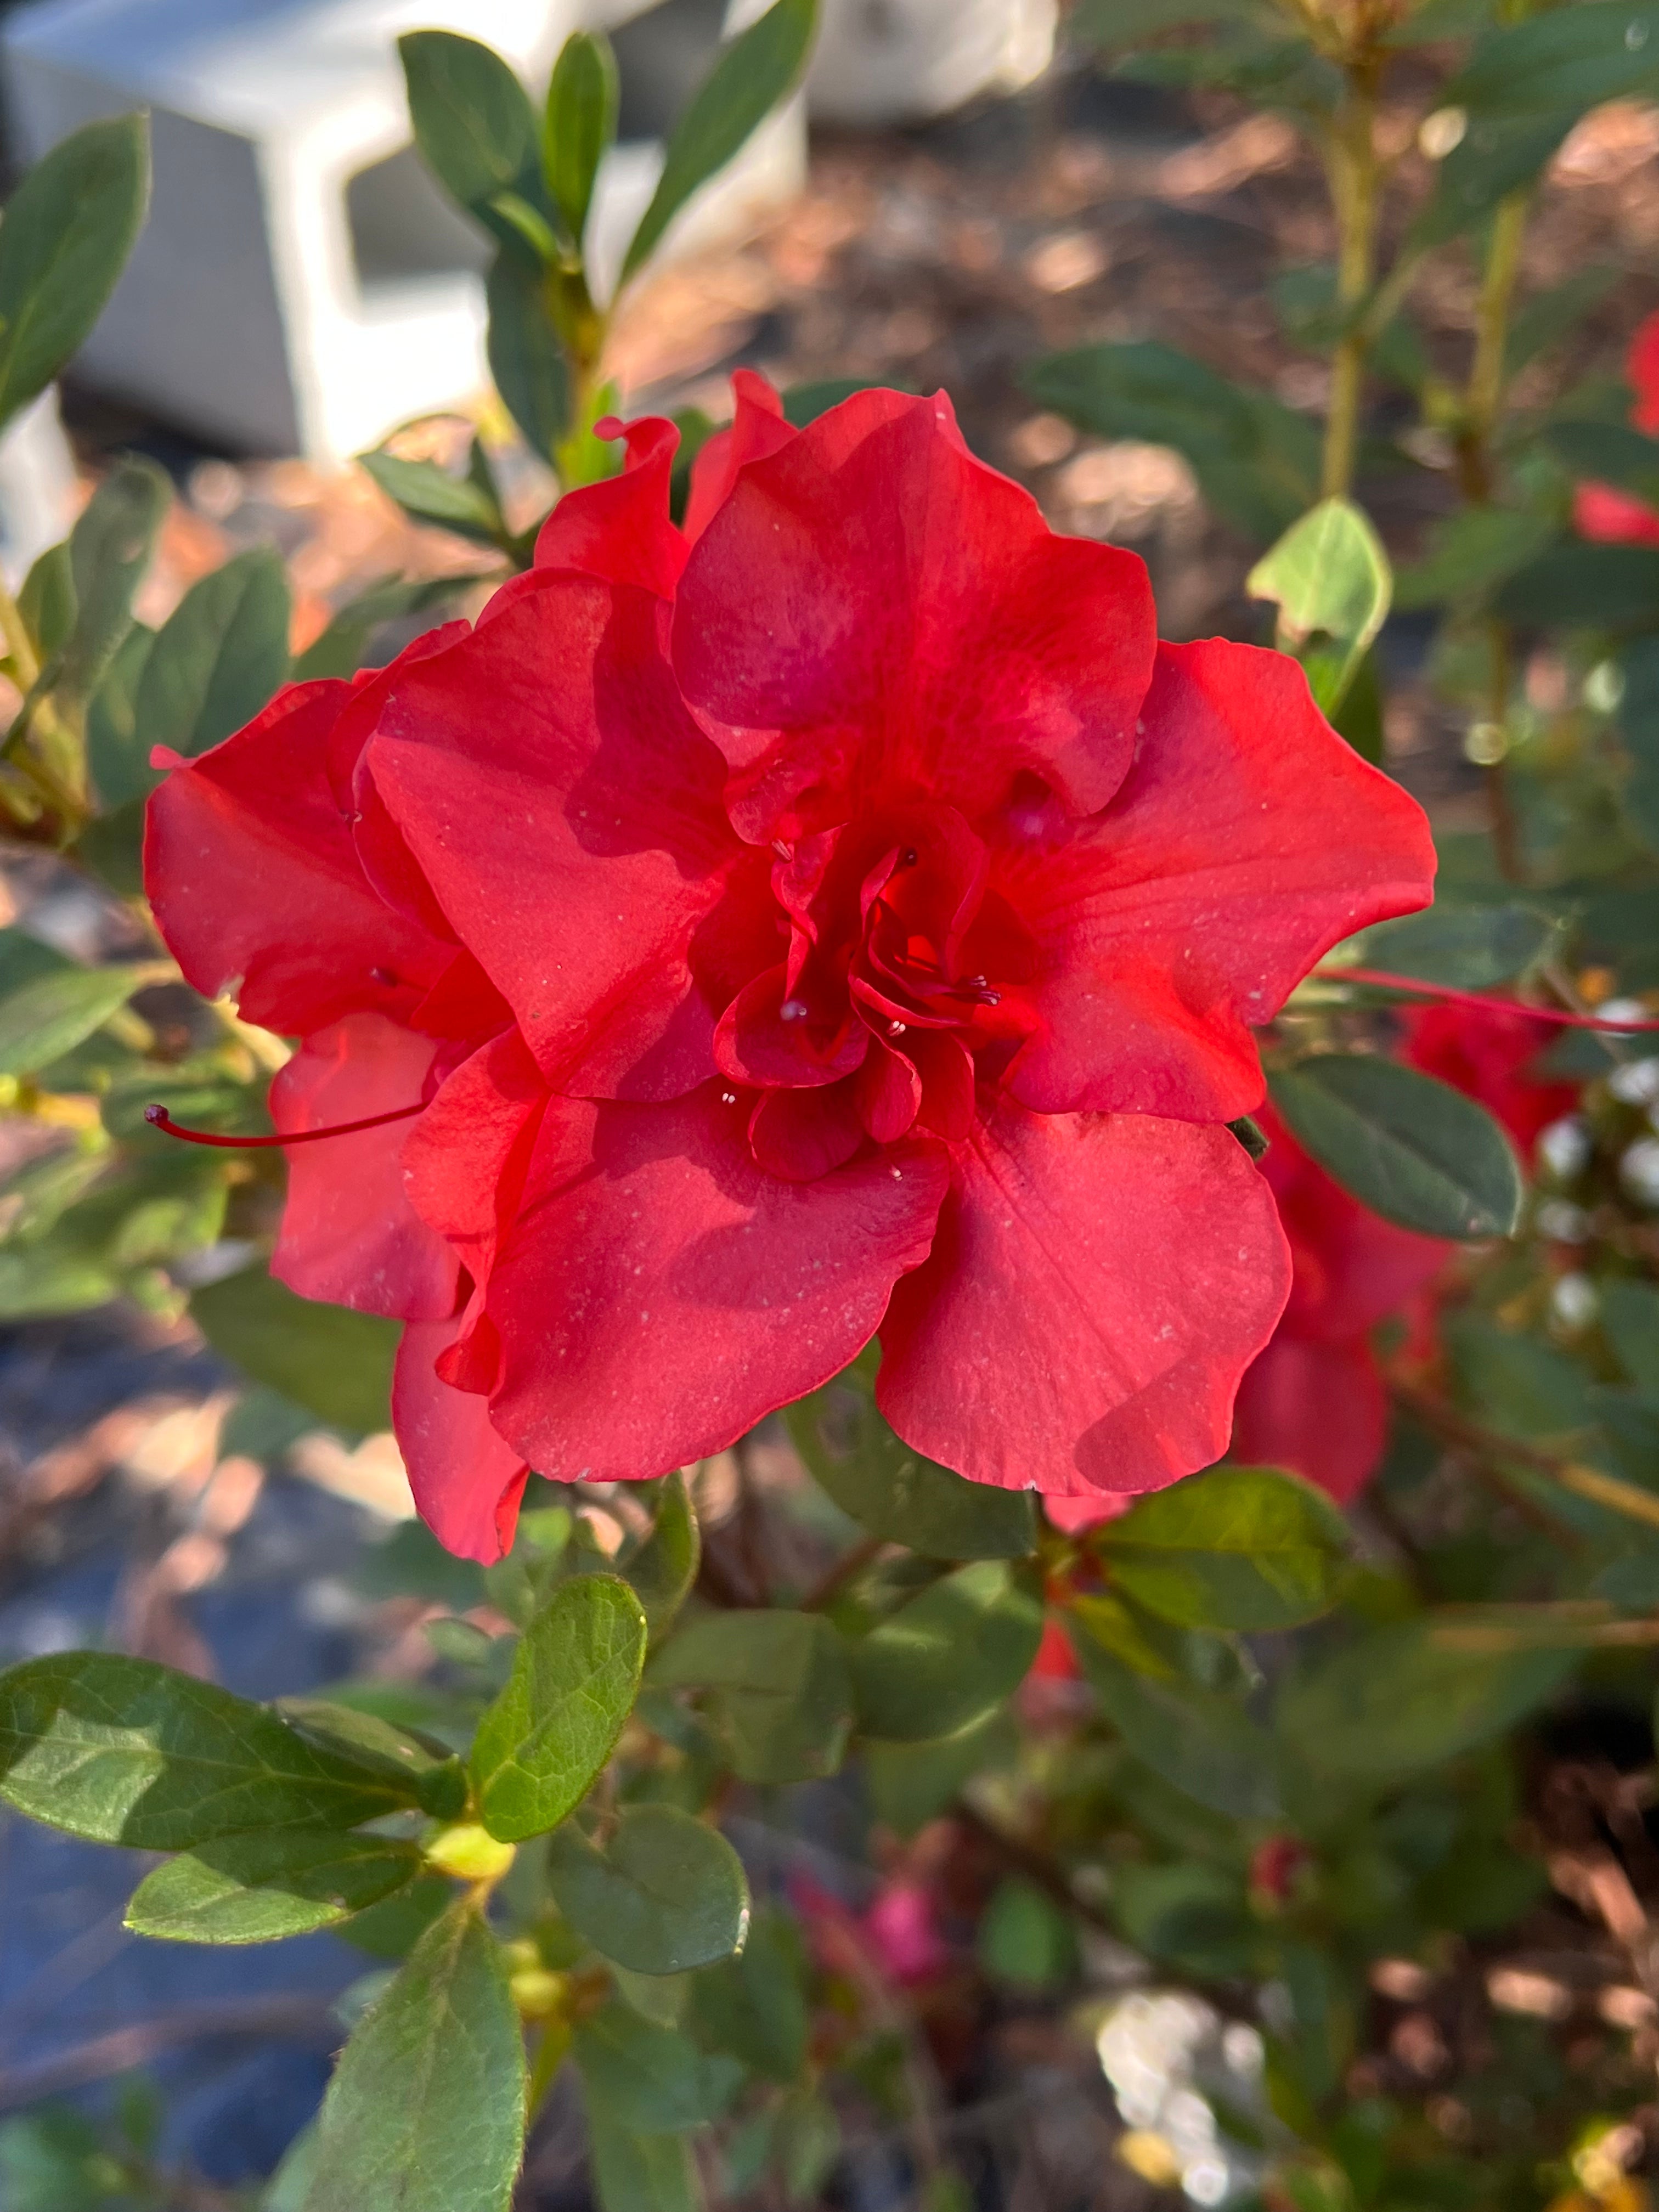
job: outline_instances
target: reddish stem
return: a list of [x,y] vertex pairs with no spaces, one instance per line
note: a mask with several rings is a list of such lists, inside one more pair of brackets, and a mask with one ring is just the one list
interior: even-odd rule
[[411,1117],[424,1110],[421,1103],[343,1124],[329,1126],[300,1133],[254,1136],[229,1135],[189,1128],[174,1123],[163,1104],[151,1103],[145,1108],[143,1120],[161,1133],[191,1143],[222,1148],[258,1149],[288,1146],[356,1133]]
[[1388,988],[1412,995],[1462,1006],[1489,1012],[1517,1013],[1559,1025],[1590,1029],[1614,1034],[1659,1031],[1659,1019],[1607,1019],[1598,1016],[1519,1002],[1430,983],[1386,971],[1361,967],[1318,970],[1322,981],[1354,982]]

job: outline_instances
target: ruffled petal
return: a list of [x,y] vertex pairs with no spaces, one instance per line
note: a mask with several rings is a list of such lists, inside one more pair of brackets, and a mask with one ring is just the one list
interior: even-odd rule
[[402,1147],[402,1169],[407,1200],[422,1221],[456,1249],[475,1284],[486,1283],[497,1244],[517,1211],[536,1127],[550,1094],[518,1031],[510,1030],[474,1054],[446,1078]]
[[768,380],[753,370],[739,369],[732,377],[735,409],[733,423],[708,438],[692,465],[684,534],[690,544],[697,539],[730,493],[740,470],[752,460],[763,459],[793,441],[799,434],[785,419],[781,398]]
[[1229,1120],[1253,1110],[1265,1091],[1250,1028],[1272,1018],[1292,988],[1332,945],[1367,925],[1428,904],[1436,861],[1426,817],[1414,800],[1338,738],[1314,705],[1301,670],[1285,655],[1215,640],[1162,647],[1134,766],[1110,807],[1076,830],[1000,848],[996,883],[1037,939],[1037,974],[1019,994],[1039,1020],[1007,1077],[1012,1096],[1039,1112],[1131,1111],[1195,1121]]
[[453,1388],[439,1378],[434,1363],[455,1339],[458,1323],[453,1320],[410,1324],[404,1332],[394,1370],[392,1409],[394,1428],[417,1510],[441,1543],[453,1553],[489,1565],[510,1549],[529,1468],[495,1430],[484,1397]]
[[1363,1337],[1341,1343],[1322,1341],[1281,1331],[1245,1374],[1237,1397],[1231,1456],[1241,1463],[1278,1466],[1301,1474],[1345,1505],[1358,1494],[1381,1462],[1386,1443],[1387,1395],[1375,1358]]
[[877,1401],[897,1433],[917,1450],[975,1480],[1059,1494],[1152,1491],[1213,1462],[1225,1450],[1238,1377],[1269,1338],[1290,1290],[1290,1259],[1267,1186],[1229,1132],[1143,1116],[1033,1116],[1006,1100],[995,1102],[953,1157],[951,1186],[928,1263],[897,1283],[884,1328]]
[[198,757],[177,764],[149,802],[145,843],[145,884],[161,931],[191,984],[210,999],[233,992],[245,1018],[287,1034],[303,1035],[358,1012],[379,1011],[404,1020],[443,972],[455,950],[418,922],[387,906],[368,883],[325,772],[331,732],[353,694],[350,685],[331,678],[287,688],[246,728]]
[[[413,1123],[402,1122],[294,1147],[288,1154],[288,1198],[270,1271],[301,1296],[414,1322],[434,1320],[453,1313],[459,1281],[458,1262],[447,1243],[416,1214],[405,1193],[401,1155]],[[432,1040],[376,1015],[357,1015],[311,1036],[271,1082],[270,1099],[273,1124],[287,1133],[356,1121],[419,1103],[437,1050]]]
[[896,1279],[926,1257],[948,1172],[942,1146],[906,1143],[802,1184],[766,1176],[749,1154],[742,1104],[726,1105],[714,1084],[669,1105],[553,1102],[544,1121],[516,1226],[498,1253],[487,1300],[505,1352],[504,1378],[491,1403],[495,1425],[541,1473],[560,1479],[628,1480],[653,1477],[727,1445],[761,1419],[836,1375],[872,1335]]
[[1111,796],[1130,763],[1136,714],[1152,672],[1155,621],[1145,567],[1132,553],[1052,533],[1030,495],[967,453],[946,401],[868,391],[832,410],[771,456],[744,468],[696,545],[682,580],[673,632],[675,663],[686,694],[731,761],[732,820],[757,841],[822,827],[871,798],[924,792],[975,818],[1003,803],[1021,771],[1040,775],[1076,814],[1094,811]]
[[621,473],[563,494],[544,522],[535,542],[535,568],[571,568],[612,582],[635,585],[664,598],[672,598],[688,556],[688,543],[670,517],[670,484],[680,433],[672,422],[662,417],[642,417],[625,426],[608,416],[596,425],[597,435],[625,439],[626,458]]
[[551,570],[536,573],[536,588],[479,629],[460,650],[414,666],[388,696],[368,755],[370,770],[459,934],[505,998],[549,1082],[570,1094],[657,1098],[680,1096],[709,1073],[715,1012],[693,980],[691,942],[746,856],[722,810],[723,762],[687,716],[661,649],[662,602],[636,589]]

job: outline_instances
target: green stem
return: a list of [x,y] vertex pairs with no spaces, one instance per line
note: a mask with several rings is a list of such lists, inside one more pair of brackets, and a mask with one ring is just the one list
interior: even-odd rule
[[1336,349],[1324,448],[1322,487],[1324,497],[1346,496],[1354,472],[1364,377],[1370,336],[1358,313],[1373,286],[1379,201],[1379,170],[1374,138],[1378,70],[1376,60],[1365,54],[1352,60],[1346,66],[1347,87],[1328,149],[1328,171],[1339,230],[1337,302],[1355,318]]

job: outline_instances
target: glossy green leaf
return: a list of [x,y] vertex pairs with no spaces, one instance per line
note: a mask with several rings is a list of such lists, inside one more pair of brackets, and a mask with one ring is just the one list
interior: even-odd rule
[[296,682],[325,677],[349,677],[359,671],[375,632],[386,623],[437,609],[472,579],[386,577],[337,608],[328,624],[296,661],[292,672]]
[[457,476],[429,461],[404,459],[379,450],[360,453],[358,461],[382,490],[415,520],[440,526],[471,541],[490,546],[496,544],[506,529],[498,505],[488,491],[470,477]]
[[1231,382],[1206,366],[1159,343],[1088,346],[1046,357],[1026,372],[1024,380],[1033,398],[1094,434],[1110,440],[1140,440],[1171,447],[1188,459],[1210,504],[1252,538],[1271,542],[1307,510],[1317,496],[1319,442],[1316,425],[1266,394]]
[[562,1914],[602,1955],[637,1973],[666,1976],[709,1964],[741,1948],[747,1932],[750,1907],[746,1880],[738,1855],[719,1832],[672,1806],[647,1804],[627,1808],[600,1851],[568,1822],[550,1840],[547,1862],[548,1883]]
[[105,670],[89,702],[87,715],[87,757],[94,787],[106,815],[143,801],[156,781],[146,756],[140,751],[136,722],[137,688],[155,633],[142,623],[131,623]]
[[491,375],[502,400],[531,448],[544,459],[552,458],[572,429],[572,386],[566,351],[552,319],[544,272],[526,265],[523,257],[504,250],[492,264],[485,287],[489,318],[487,347]]
[[1282,1812],[1274,1743],[1236,1701],[1189,1682],[1159,1680],[1133,1671],[1083,1635],[1075,1644],[1086,1676],[1105,1716],[1135,1755],[1177,1790],[1214,1812],[1238,1820],[1275,1820]]
[[792,1438],[812,1475],[836,1504],[872,1534],[931,1557],[952,1559],[1006,1559],[1029,1554],[1037,1540],[1035,1510],[1029,1494],[969,1481],[914,1452],[897,1437],[875,1407],[862,1377],[849,1376],[789,1407],[787,1418]]
[[88,125],[60,141],[27,173],[9,202],[0,228],[0,425],[8,422],[58,374],[89,336],[119,276],[144,220],[149,192],[149,127],[145,116],[134,114]]
[[1520,1168],[1508,1138],[1487,1111],[1442,1082],[1380,1056],[1335,1053],[1309,1055],[1270,1073],[1273,1102],[1299,1142],[1348,1192],[1385,1218],[1424,1235],[1468,1240],[1510,1234],[1518,1217],[1522,1192]]
[[1221,1466],[1139,1498],[1122,1517],[1101,1530],[1102,1552],[1112,1578],[1144,1607],[1179,1626],[1248,1632],[1288,1628],[1317,1617],[1332,1607],[1348,1538],[1340,1511],[1315,1486],[1271,1468]]
[[1604,101],[1659,88],[1659,5],[1647,0],[1582,0],[1582,3],[1495,27],[1479,40],[1467,64],[1443,88],[1442,101],[1484,115],[1551,114],[1565,107],[1580,113]]
[[468,1899],[460,1899],[424,1933],[390,1984],[360,2020],[337,2063],[320,2114],[317,2157],[306,2212],[507,2212],[522,2154],[527,2106],[524,2044],[498,1945]]
[[692,1983],[689,2025],[702,2045],[730,2053],[764,2079],[785,2083],[796,2079],[806,2060],[810,2027],[800,1935],[794,1923],[780,1911],[758,1911],[742,1954],[700,1972]]
[[1443,904],[1370,929],[1356,942],[1361,963],[1376,969],[1462,988],[1478,989],[1515,978],[1547,956],[1555,943],[1559,929],[1553,917],[1532,906],[1511,902],[1489,906]]
[[727,44],[670,134],[661,176],[625,255],[620,281],[624,284],[647,259],[678,214],[696,191],[732,159],[767,116],[791,90],[805,64],[816,18],[816,0],[775,0],[764,15]]
[[864,1734],[891,1741],[927,1740],[953,1734],[982,1717],[1018,1687],[1035,1658],[1042,1628],[1042,1606],[1035,1578],[996,1561],[959,1568],[911,1598],[850,1649],[859,1726]]
[[460,1759],[440,1743],[398,1727],[377,1713],[310,1696],[275,1699],[272,1706],[283,1720],[308,1740],[393,1779],[429,1816],[444,1820],[459,1820],[467,1805],[467,1777]]
[[[1389,607],[1392,581],[1388,557],[1364,512],[1346,498],[1327,498],[1299,519],[1250,572],[1246,586],[1252,597],[1278,605],[1277,642],[1280,650],[1303,657],[1316,702],[1324,714],[1333,713],[1347,690],[1364,654],[1381,629]],[[1330,640],[1334,653],[1316,657],[1306,651],[1320,635]]]
[[276,1941],[337,1923],[413,1881],[422,1869],[422,1856],[412,1844],[324,1830],[278,1831],[220,1838],[165,1862],[142,1881],[128,1904],[124,1924],[137,1934],[156,1939],[204,1944],[241,1945]]
[[663,1482],[653,1528],[641,1544],[619,1561],[620,1569],[636,1592],[644,1608],[651,1641],[654,1644],[669,1628],[696,1582],[701,1555],[700,1533],[684,1475],[677,1470]]
[[1307,1764],[1321,1772],[1379,1782],[1431,1769],[1495,1737],[1546,1700],[1574,1668],[1574,1652],[1558,1649],[1492,1652],[1441,1639],[1431,1615],[1376,1627],[1287,1685],[1279,1701],[1275,1723]]
[[1578,119],[1579,110],[1564,105],[1547,113],[1478,114],[1471,120],[1463,137],[1440,164],[1433,195],[1412,224],[1407,245],[1424,252],[1441,246],[1486,220],[1506,197],[1533,184]]
[[591,2110],[608,2124],[648,2135],[667,2133],[706,2124],[725,2110],[743,2076],[743,2069],[729,2056],[704,2053],[682,2032],[650,2023],[621,2001],[614,2000],[577,2027],[574,2047]]
[[828,1620],[818,1615],[777,1609],[705,1613],[679,1628],[652,1658],[650,1680],[659,1687],[696,1687],[712,1692],[712,1711],[738,1778],[758,1783],[787,1783],[832,1774],[840,1765],[851,1723],[851,1683],[845,1649]]
[[94,969],[65,967],[26,984],[0,1001],[0,1074],[14,1075],[44,1070],[88,1036],[125,1005],[136,990],[158,980],[156,964],[134,963]]
[[191,1297],[191,1314],[215,1349],[250,1376],[316,1413],[321,1420],[356,1434],[389,1428],[391,1379],[401,1328],[392,1321],[301,1298],[259,1268],[252,1267],[198,1291]]
[[131,629],[132,599],[149,562],[173,495],[170,479],[155,463],[126,456],[106,476],[70,532],[70,547],[76,604],[76,623],[53,678],[53,689],[71,704],[90,698],[112,666]]
[[522,179],[537,166],[538,137],[535,115],[525,88],[509,65],[486,45],[441,29],[405,33],[398,41],[416,144],[429,169],[459,206],[479,216],[499,192],[520,188]]
[[147,758],[151,745],[164,745],[191,758],[250,721],[288,677],[289,661],[288,641],[290,597],[283,563],[273,548],[257,547],[234,557],[193,585],[154,639],[139,679],[135,706],[135,742]]
[[173,1851],[250,1829],[325,1826],[344,1829],[413,1803],[410,1787],[308,1741],[268,1710],[155,1662],[107,1653],[70,1652],[27,1662],[0,1676],[0,1796],[30,1817],[94,1841]]
[[521,1638],[509,1681],[480,1722],[470,1759],[481,1819],[492,1834],[513,1842],[555,1828],[580,1803],[601,1771],[632,1708],[645,1656],[646,1621],[638,1597],[620,1577],[595,1575],[562,1583]]
[[551,76],[544,119],[543,163],[548,187],[571,239],[580,248],[599,165],[616,136],[619,90],[615,56],[605,33],[578,30],[568,39],[558,57]]

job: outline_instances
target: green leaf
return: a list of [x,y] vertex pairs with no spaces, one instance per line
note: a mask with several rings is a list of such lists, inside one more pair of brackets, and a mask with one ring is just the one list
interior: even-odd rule
[[146,798],[156,781],[145,754],[140,750],[136,722],[137,689],[155,633],[142,623],[131,623],[110,660],[88,704],[87,718],[87,752],[88,766],[100,805],[109,815]]
[[572,239],[580,252],[599,165],[616,137],[619,91],[615,55],[604,32],[576,31],[566,40],[552,71],[544,118],[543,163],[549,190]]
[[1534,908],[1513,902],[1489,906],[1437,904],[1428,909],[1370,929],[1355,941],[1363,964],[1382,971],[1465,988],[1482,988],[1517,976],[1548,955],[1559,933],[1555,919]]
[[207,1944],[237,1945],[271,1942],[331,1925],[386,1897],[420,1875],[423,1863],[415,1845],[373,1836],[346,1836],[327,1829],[278,1831],[222,1838],[167,1861],[143,1880],[129,1902],[123,1923],[134,1933],[156,1939]]
[[62,649],[72,632],[76,616],[76,597],[73,568],[68,540],[47,549],[33,562],[17,595],[17,609],[42,660],[49,659]]
[[378,486],[414,520],[438,526],[474,542],[495,547],[505,532],[505,524],[495,500],[471,477],[454,476],[429,460],[410,461],[376,449],[356,457]]
[[653,1644],[667,1631],[696,1580],[701,1554],[700,1534],[683,1474],[676,1470],[663,1482],[653,1528],[641,1544],[618,1561],[620,1570],[636,1592],[644,1608],[650,1638]]
[[1348,1538],[1340,1511],[1314,1486],[1273,1468],[1222,1466],[1140,1498],[1124,1516],[1101,1530],[1102,1553],[1114,1580],[1143,1607],[1180,1626],[1249,1632],[1296,1626],[1330,1609]]
[[644,2135],[609,2120],[595,2106],[591,2088],[588,2095],[590,2151],[598,2212],[702,2212],[704,2201],[690,2146],[682,2136]]
[[[854,394],[874,387],[867,378],[849,377],[814,380],[791,386],[781,393],[785,419],[796,428],[804,428]],[[885,381],[879,388],[904,392],[913,389],[907,382]]]
[[523,2040],[498,1945],[469,1901],[461,1899],[423,1934],[386,1990],[367,2010],[340,2057],[320,2114],[317,2160],[305,2212],[507,2212],[521,2157],[526,2116],[526,2083]]
[[1568,336],[1620,281],[1622,272],[1612,264],[1601,264],[1577,270],[1561,283],[1526,300],[1511,317],[1504,357],[1505,376],[1513,377],[1521,368]]
[[276,1699],[273,1707],[282,1719],[312,1742],[339,1753],[363,1766],[395,1780],[433,1818],[448,1821],[460,1819],[467,1805],[466,1773],[459,1757],[441,1743],[397,1726],[378,1714],[317,1698],[293,1697]]
[[[841,2150],[842,2131],[836,2111],[827,2097],[805,2085],[797,2086],[780,2102],[773,2125],[773,2153],[789,2206],[815,2206],[823,2202],[821,2194]],[[961,2194],[944,2198],[938,2191],[930,2192],[932,2203],[945,2212],[968,2202]]]
[[579,1804],[604,1767],[632,1707],[645,1655],[646,1621],[639,1600],[629,1585],[614,1576],[589,1576],[562,1583],[532,1623],[520,1643],[509,1681],[480,1722],[470,1759],[481,1819],[492,1835],[513,1842],[556,1827]]
[[778,1911],[758,1912],[742,1954],[700,1972],[691,1985],[690,2025],[702,2045],[730,2053],[762,2078],[784,2083],[795,2080],[806,2061],[810,2027],[799,1932],[793,1923]]
[[1601,1323],[1618,1361],[1631,1382],[1645,1395],[1659,1402],[1659,1290],[1648,1283],[1614,1278],[1602,1279],[1599,1285]]
[[1069,1978],[1077,1967],[1077,1942],[1070,1920],[1047,1893],[1024,1877],[1006,1878],[993,1893],[980,1923],[975,1946],[981,1964],[991,1978],[1028,1990],[1052,1989]]
[[374,633],[386,623],[438,607],[473,580],[470,578],[416,579],[393,575],[380,580],[337,609],[327,626],[296,660],[292,673],[297,682],[327,677],[349,678],[361,667]]
[[42,1071],[78,1045],[124,1006],[137,989],[157,980],[157,963],[135,963],[95,969],[65,967],[27,983],[0,1001],[0,1074],[15,1075]]
[[1651,629],[1659,621],[1659,548],[1631,544],[1587,544],[1575,539],[1553,547],[1512,574],[1496,596],[1496,611],[1508,620],[1540,628],[1580,627],[1602,631]]
[[478,41],[444,31],[426,30],[406,33],[398,41],[416,144],[428,167],[458,204],[481,219],[491,199],[504,191],[522,190],[522,181],[537,166],[538,133],[531,101],[515,73],[500,56]]
[[1089,346],[1048,356],[1026,372],[1024,381],[1033,398],[1092,434],[1109,440],[1141,440],[1173,447],[1189,461],[1208,502],[1251,538],[1271,542],[1302,515],[1317,496],[1319,434],[1316,424],[1265,394],[1235,385],[1203,364],[1159,343]]
[[149,191],[149,130],[145,116],[135,114],[88,125],[59,142],[27,173],[8,204],[0,229],[0,425],[9,421],[57,375],[89,336],[119,276],[144,220]]
[[0,1251],[0,1323],[91,1310],[118,1296],[122,1286],[118,1277],[105,1261],[80,1249],[61,1249],[49,1241],[21,1249]]
[[1271,22],[1271,10],[1260,9],[1250,0],[1080,0],[1066,24],[1068,40],[1083,49],[1120,53],[1170,30],[1224,21]]
[[1275,1820],[1282,1811],[1273,1742],[1236,1701],[1190,1683],[1153,1679],[1129,1669],[1085,1636],[1076,1640],[1079,1660],[1103,1711],[1133,1754],[1182,1793],[1213,1811],[1239,1820]]
[[0,1676],[0,1796],[28,1816],[91,1840],[173,1851],[250,1829],[325,1826],[343,1830],[413,1803],[411,1788],[306,1740],[264,1708],[154,1662],[112,1654],[69,1652],[27,1662]]
[[1486,1110],[1444,1084],[1394,1061],[1373,1055],[1334,1053],[1308,1055],[1270,1073],[1273,1101],[1299,1143],[1352,1194],[1385,1218],[1427,1236],[1467,1240],[1511,1234],[1523,1195],[1520,1168],[1507,1136]]
[[195,1291],[191,1312],[214,1348],[251,1376],[314,1412],[320,1420],[360,1434],[389,1428],[392,1370],[401,1332],[395,1322],[301,1298],[260,1268],[253,1267]]
[[906,1840],[946,1810],[969,1780],[1012,1765],[1018,1751],[1018,1733],[1009,1709],[1000,1706],[955,1735],[929,1742],[870,1742],[864,1747],[863,1763],[871,1811],[882,1825]]
[[1253,1962],[1253,1926],[1241,1883],[1236,1876],[1202,1863],[1126,1866],[1114,1883],[1113,1904],[1126,1937],[1140,1951],[1206,1978],[1235,1978],[1249,1973]]
[[764,15],[726,45],[669,137],[663,170],[654,193],[627,250],[619,282],[625,285],[653,251],[672,220],[696,190],[734,157],[762,122],[791,90],[804,65],[815,23],[816,0],[775,0]]
[[743,2076],[743,2069],[729,2056],[704,2053],[682,2032],[648,2022],[625,2003],[615,1999],[577,2027],[574,2047],[591,2110],[610,2124],[648,2135],[665,2134],[702,2124],[717,2117],[729,2102]]
[[678,1973],[724,1959],[743,1948],[750,1912],[747,1881],[735,1851],[719,1832],[672,1806],[647,1804],[628,1808],[601,1851],[568,1822],[551,1838],[547,1862],[549,1887],[562,1915],[602,1955],[637,1973],[656,1976]]
[[713,1692],[713,1712],[738,1778],[757,1783],[785,1783],[831,1775],[841,1764],[851,1719],[851,1683],[845,1650],[829,1621],[819,1615],[777,1609],[706,1613],[680,1627],[652,1659],[649,1676],[657,1687],[699,1687]]
[[1487,218],[1504,198],[1530,185],[1550,161],[1579,118],[1579,110],[1565,106],[1544,114],[1476,115],[1461,141],[1440,164],[1433,196],[1416,217],[1407,235],[1407,246],[1425,252],[1441,246]]
[[157,634],[145,659],[135,703],[135,743],[146,758],[151,745],[165,745],[192,758],[249,722],[288,677],[290,597],[282,560],[273,548],[258,547],[237,556],[195,583]]
[[1489,1651],[1440,1640],[1431,1615],[1376,1627],[1286,1686],[1279,1701],[1275,1724],[1311,1767],[1328,1774],[1382,1782],[1432,1768],[1500,1735],[1547,1698],[1573,1668],[1576,1656],[1569,1650]]
[[72,703],[90,698],[110,670],[131,627],[131,605],[172,499],[172,484],[164,471],[148,460],[129,456],[120,460],[104,479],[76,523],[69,541],[77,610],[75,627],[52,679],[54,690]]
[[[1280,650],[1304,657],[1316,703],[1327,715],[1334,712],[1350,684],[1365,651],[1380,629],[1389,610],[1393,580],[1387,556],[1364,513],[1351,501],[1340,497],[1325,499],[1299,519],[1250,572],[1246,586],[1252,597],[1278,605],[1277,643]],[[1319,635],[1333,641],[1335,658],[1302,654]]]
[[1645,435],[1626,424],[1576,420],[1559,420],[1545,427],[1544,440],[1573,475],[1609,483],[1653,504],[1659,504],[1659,441]]
[[1032,1579],[1000,1562],[981,1562],[948,1574],[909,1600],[851,1648],[851,1659],[859,1724],[863,1734],[890,1741],[924,1741],[953,1734],[981,1718],[1018,1687],[1035,1658],[1043,1625],[1041,1598]]
[[900,1441],[877,1409],[862,1377],[853,1374],[789,1407],[786,1417],[792,1438],[812,1475],[836,1504],[872,1534],[936,1559],[1012,1559],[1030,1553],[1037,1541],[1035,1510],[1030,1495],[969,1481],[918,1455]]
[[526,265],[522,256],[504,249],[494,261],[486,281],[489,364],[497,391],[531,448],[544,459],[551,459],[573,428],[571,375],[564,346],[553,321],[544,271]]
[[1587,0],[1587,3],[1553,11],[1493,28],[1479,40],[1466,66],[1442,88],[1441,102],[1486,116],[1552,115],[1565,108],[1578,115],[1605,101],[1659,88],[1659,4],[1630,4],[1630,0]]

